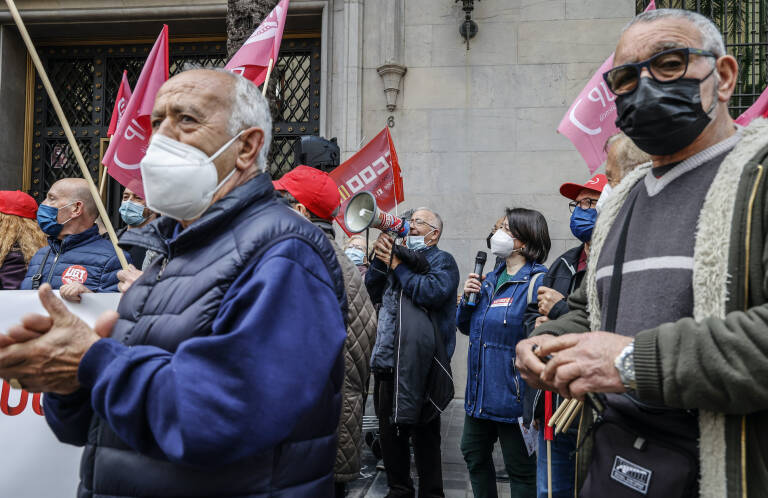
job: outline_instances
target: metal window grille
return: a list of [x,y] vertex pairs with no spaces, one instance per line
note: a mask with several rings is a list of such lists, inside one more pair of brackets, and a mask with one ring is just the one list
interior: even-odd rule
[[[106,149],[104,142],[123,72],[127,70],[129,83],[134,87],[151,46],[146,44],[113,46],[88,45],[44,48],[41,53],[46,70],[69,121],[94,180],[98,181],[101,152]],[[276,109],[269,170],[276,178],[293,167],[292,143],[302,135],[319,133],[320,71],[320,39],[285,39],[271,79],[270,95],[274,97]],[[61,178],[80,177],[81,173],[51,104],[38,77],[35,82],[31,194],[40,202],[52,184]],[[226,45],[222,42],[200,42],[170,43],[170,75],[178,74],[187,63],[206,67],[223,67],[226,61]],[[113,184],[108,194],[107,206],[116,224],[120,199],[120,187]]]
[[[740,70],[737,86],[730,102],[730,109],[732,116],[736,117],[750,107],[766,87],[768,80],[768,62],[766,50],[768,43],[768,0],[656,0],[656,8],[679,8],[698,12],[713,20],[722,32],[727,51],[737,59]],[[636,0],[636,12],[642,12],[651,0]]]
[[274,124],[274,135],[270,153],[269,172],[276,180],[294,167],[293,146],[302,135],[318,135],[320,115],[320,38],[312,39],[288,39],[283,41],[279,59],[274,71],[268,93],[275,106],[273,110]]

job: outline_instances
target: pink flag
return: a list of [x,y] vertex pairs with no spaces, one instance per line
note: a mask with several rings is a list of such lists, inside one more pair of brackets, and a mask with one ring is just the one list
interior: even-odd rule
[[168,26],[165,24],[147,59],[137,82],[132,96],[118,124],[114,135],[104,156],[103,162],[111,176],[121,184],[143,197],[143,188],[139,166],[149,144],[151,129],[150,118],[156,95],[159,89],[168,78],[169,70],[168,41]]
[[[586,162],[591,175],[605,161],[606,155],[604,147],[606,140],[618,131],[615,124],[617,113],[615,102],[615,96],[607,87],[603,79],[603,73],[612,68],[614,54],[611,54],[607,60],[603,63],[570,107],[558,126],[557,131],[567,137],[575,146]],[[646,11],[655,9],[655,0],[648,5]]]
[[127,77],[127,70],[124,70],[120,87],[116,99],[107,135],[109,137],[113,136],[116,130],[117,126],[125,111],[130,100],[132,93]]
[[265,19],[245,42],[241,48],[235,53],[225,68],[231,71],[242,75],[259,86],[266,80],[269,61],[272,60],[274,64],[278,56],[288,9],[289,0],[281,0]]
[[752,120],[758,117],[766,117],[768,114],[768,87],[752,105],[734,121],[741,126],[747,126]]

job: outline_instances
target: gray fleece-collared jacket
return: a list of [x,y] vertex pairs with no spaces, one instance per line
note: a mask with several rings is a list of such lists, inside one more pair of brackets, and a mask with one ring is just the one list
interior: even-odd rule
[[[768,322],[768,162],[768,120],[758,119],[741,131],[742,138],[721,164],[708,192],[699,215],[695,237],[693,271],[694,316],[642,331],[636,335],[634,357],[639,398],[644,401],[662,403],[670,407],[699,410],[700,448],[700,498],[754,498],[767,496],[768,490]],[[649,163],[630,173],[621,183],[602,211],[594,230],[587,274],[581,287],[569,299],[570,313],[536,328],[534,335],[576,333],[600,329],[601,316],[596,283],[597,260],[613,222],[632,187],[648,173]],[[577,459],[577,479],[580,486],[584,479],[592,445],[587,439],[582,446]],[[585,430],[591,422],[590,411],[585,411],[580,428],[580,439],[585,439]]]

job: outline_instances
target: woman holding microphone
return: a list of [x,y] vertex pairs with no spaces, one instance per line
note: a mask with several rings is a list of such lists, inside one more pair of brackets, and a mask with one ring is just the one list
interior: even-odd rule
[[[528,454],[518,420],[522,415],[522,402],[525,386],[514,366],[516,344],[526,337],[522,319],[528,303],[536,300],[540,276],[548,270],[542,264],[546,259],[551,245],[546,220],[538,211],[521,208],[507,209],[500,228],[491,239],[492,255],[505,260],[483,278],[473,273],[468,276],[457,312],[457,325],[461,333],[469,336],[468,375],[465,399],[465,421],[461,444],[461,449],[469,471],[473,492],[476,498],[497,497],[496,480],[492,454],[495,441],[499,439],[506,469],[510,478],[511,496],[515,498],[536,497],[536,456]],[[473,293],[477,293],[476,306],[468,305],[468,298]]]

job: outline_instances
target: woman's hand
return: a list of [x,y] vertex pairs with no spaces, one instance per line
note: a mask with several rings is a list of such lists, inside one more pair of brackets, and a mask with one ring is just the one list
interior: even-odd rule
[[474,273],[470,273],[464,285],[464,296],[467,297],[473,293],[480,293],[482,284],[480,275]]

